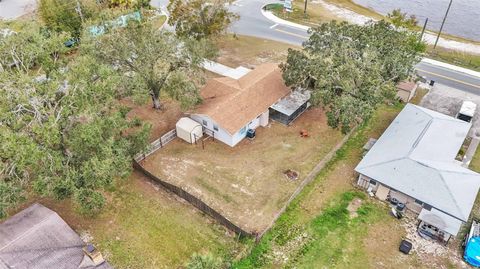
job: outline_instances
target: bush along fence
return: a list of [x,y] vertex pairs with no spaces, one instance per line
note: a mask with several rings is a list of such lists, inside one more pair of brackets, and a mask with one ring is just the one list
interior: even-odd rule
[[160,138],[152,142],[147,148],[147,149],[140,153],[134,156],[134,160],[138,162],[142,161],[143,160],[157,150],[163,147],[175,138],[177,137],[176,129],[173,129],[160,137]]
[[133,161],[133,167],[144,174],[145,176],[161,185],[162,187],[178,196],[197,208],[204,213],[208,215],[230,230],[242,236],[254,237],[258,239],[258,234],[256,233],[247,232],[233,223],[221,214],[209,206],[204,202],[195,196],[179,187],[162,180],[145,169],[140,163],[143,160],[157,150],[160,149],[177,137],[176,130],[173,129],[151,143],[145,151],[136,155]]

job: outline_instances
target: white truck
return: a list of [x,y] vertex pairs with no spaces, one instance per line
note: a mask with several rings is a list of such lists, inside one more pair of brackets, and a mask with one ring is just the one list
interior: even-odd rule
[[456,118],[467,122],[471,122],[471,121],[474,116],[476,109],[477,105],[474,102],[470,101],[464,101],[462,104],[460,111],[457,114]]

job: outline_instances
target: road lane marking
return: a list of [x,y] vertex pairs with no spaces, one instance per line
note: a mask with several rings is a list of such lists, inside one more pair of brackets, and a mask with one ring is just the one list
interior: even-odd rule
[[431,72],[420,69],[415,69],[418,71],[433,75],[439,77],[449,80],[459,83],[469,86],[474,87],[480,89],[480,85],[473,84],[456,79],[446,76]]
[[277,23],[273,25],[269,28],[272,29],[279,25],[278,23]]
[[273,29],[273,30],[287,34],[294,36],[299,37],[303,39],[308,39],[309,37],[293,33],[279,29]]

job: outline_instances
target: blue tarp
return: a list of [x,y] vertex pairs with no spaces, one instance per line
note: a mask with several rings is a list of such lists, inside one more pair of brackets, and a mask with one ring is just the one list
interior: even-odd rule
[[480,267],[480,237],[472,237],[468,242],[465,248],[464,258],[466,262],[467,262],[471,265],[476,267]]
[[106,30],[106,28],[110,28],[123,27],[127,26],[128,21],[133,20],[140,21],[141,19],[141,13],[138,11],[134,11],[136,12],[131,13],[121,16],[115,20],[106,22],[104,25],[94,26],[89,27],[89,31],[92,36],[99,36],[104,34]]

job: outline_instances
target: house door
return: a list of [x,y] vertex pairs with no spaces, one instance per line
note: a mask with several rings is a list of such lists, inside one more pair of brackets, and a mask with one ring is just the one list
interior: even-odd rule
[[375,194],[378,199],[382,200],[386,200],[388,195],[390,191],[390,189],[380,184],[379,185]]

